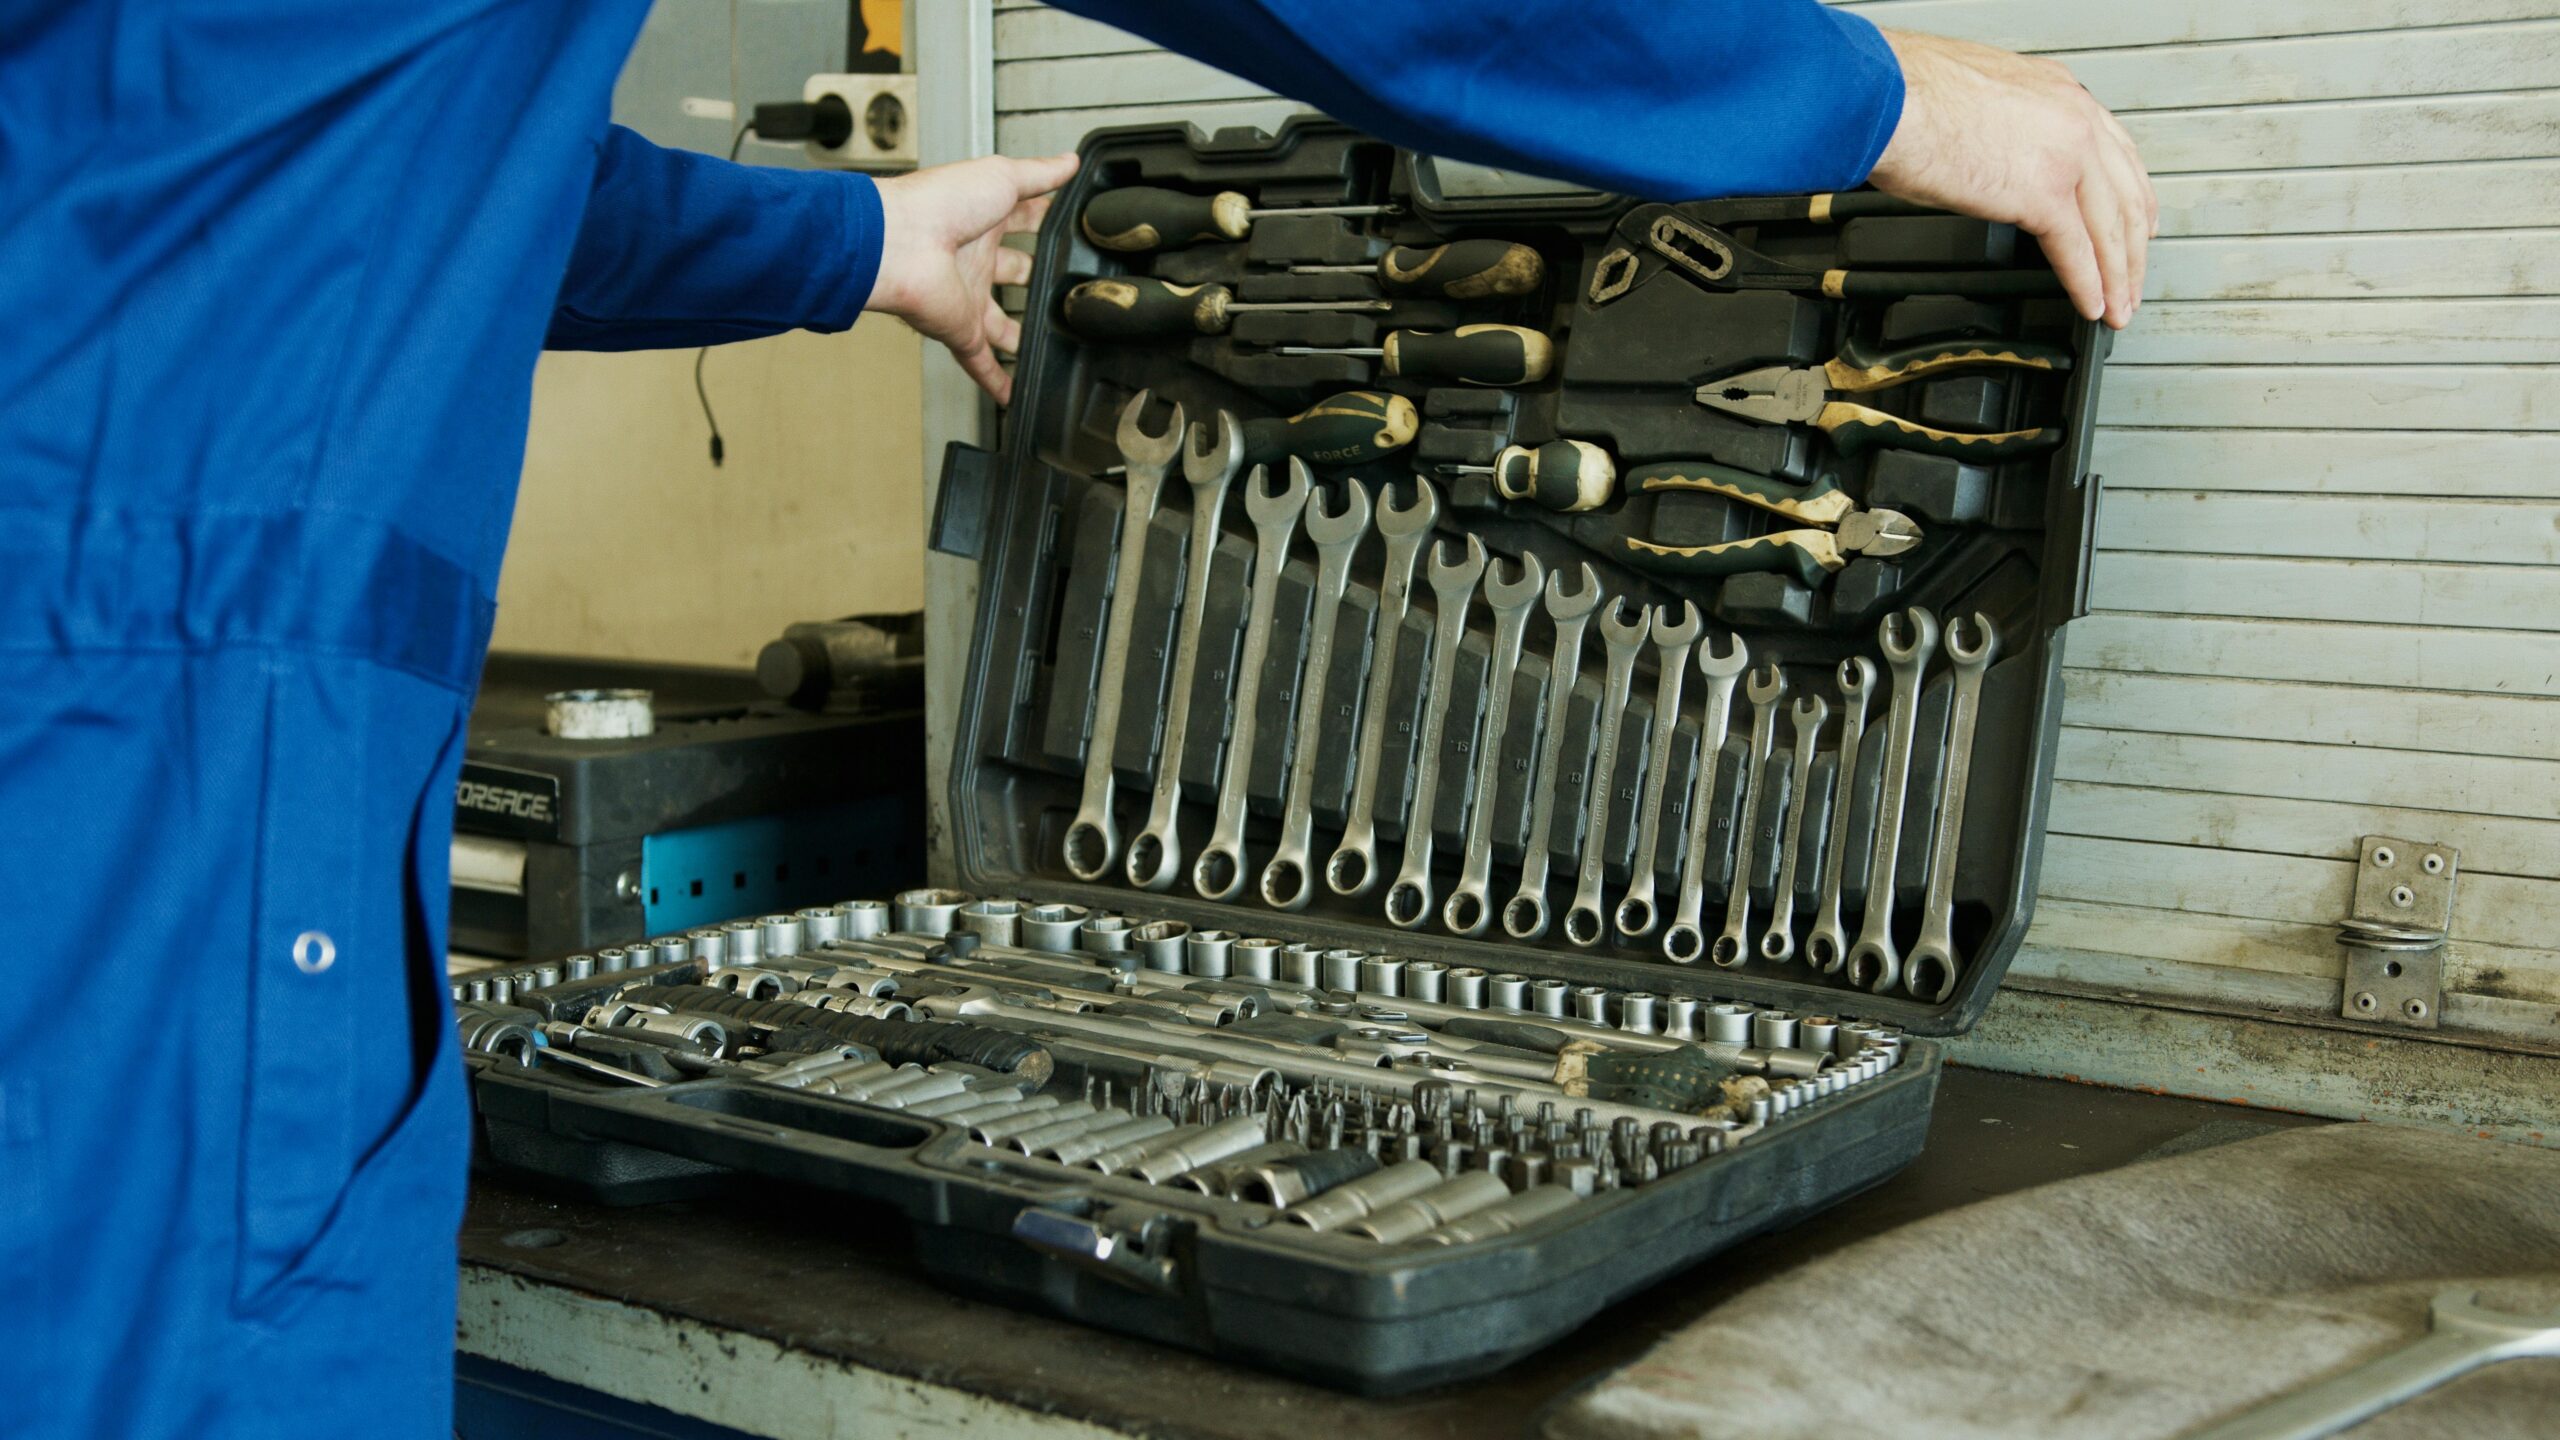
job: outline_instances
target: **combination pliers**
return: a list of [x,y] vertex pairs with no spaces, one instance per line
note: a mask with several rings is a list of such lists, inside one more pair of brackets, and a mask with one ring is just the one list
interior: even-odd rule
[[1924,538],[1918,524],[1897,510],[1863,508],[1827,476],[1801,486],[1731,467],[1697,462],[1667,462],[1635,468],[1624,477],[1628,493],[1702,492],[1717,495],[1798,522],[1798,526],[1740,540],[1697,546],[1676,546],[1634,537],[1625,538],[1623,559],[1631,566],[1656,573],[1698,577],[1718,577],[1757,572],[1792,573],[1807,586],[1816,586],[1857,554],[1887,557],[1907,552]]
[[2046,427],[1991,433],[1949,431],[1904,419],[1866,405],[1832,398],[1837,394],[1864,395],[1958,370],[1992,368],[2060,374],[2071,367],[2071,353],[2062,347],[2004,340],[1939,342],[1880,351],[1852,341],[1843,344],[1838,357],[1818,367],[1766,366],[1710,381],[1695,391],[1697,403],[1761,424],[1808,424],[1827,433],[1835,450],[1847,456],[1869,448],[1888,448],[1993,463],[2051,448],[2060,443],[2061,431]]

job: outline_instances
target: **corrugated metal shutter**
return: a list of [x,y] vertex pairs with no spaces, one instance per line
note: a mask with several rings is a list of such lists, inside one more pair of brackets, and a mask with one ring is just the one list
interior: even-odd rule
[[[2338,1003],[2334,923],[2346,912],[2359,836],[2380,831],[2459,846],[2464,852],[2446,1022],[2498,1043],[2545,1049],[2560,1039],[2560,276],[2560,2],[2532,0],[1878,0],[1852,7],[1882,22],[2057,55],[2122,116],[2155,171],[2165,212],[2144,310],[2109,372],[2097,464],[2107,483],[2092,615],[2071,630],[2065,738],[2037,922],[2016,986],[2126,991],[2178,1007],[2311,1016]],[[1115,31],[1020,0],[998,0],[998,143],[1016,153],[1064,149],[1092,125],[1169,117],[1270,127],[1299,107]]]

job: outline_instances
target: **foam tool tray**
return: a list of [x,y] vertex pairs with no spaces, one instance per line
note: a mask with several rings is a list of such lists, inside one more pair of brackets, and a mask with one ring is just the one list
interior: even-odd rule
[[[2030,243],[2009,231],[1864,195],[1657,205],[1584,192],[1489,185],[1320,119],[1280,133],[1101,130],[1041,236],[1013,405],[996,449],[950,452],[933,543],[979,564],[973,636],[949,729],[951,888],[742,921],[492,978],[458,997],[489,1160],[631,1200],[777,1178],[871,1197],[907,1217],[923,1262],[969,1291],[1370,1393],[1480,1375],[1563,1335],[1617,1298],[1879,1182],[1919,1153],[1947,1036],[1978,1017],[2026,928],[2057,733],[2059,630],[2081,609],[2098,484],[2085,465],[2104,337],[2069,314]],[[1337,894],[1332,863],[1366,811],[1372,875]],[[1264,872],[1284,852],[1304,859],[1268,898]]]

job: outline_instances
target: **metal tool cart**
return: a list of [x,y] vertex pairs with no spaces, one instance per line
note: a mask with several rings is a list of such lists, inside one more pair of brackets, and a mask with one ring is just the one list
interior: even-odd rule
[[1214,142],[1163,129],[1097,133],[1043,240],[1013,411],[998,451],[952,453],[934,542],[980,561],[983,585],[951,777],[955,886],[800,908],[537,964],[461,1011],[488,1161],[638,1200],[741,1174],[847,1193],[897,1214],[927,1269],[960,1288],[1355,1390],[1387,1394],[1484,1373],[1556,1340],[1613,1300],[1881,1181],[1920,1153],[1946,1035],[1978,1015],[2025,926],[2055,726],[2058,629],[2080,605],[2095,491],[2084,461],[2104,343],[2006,229],[1861,196],[1790,206],[1448,197],[1428,161],[1314,120]]

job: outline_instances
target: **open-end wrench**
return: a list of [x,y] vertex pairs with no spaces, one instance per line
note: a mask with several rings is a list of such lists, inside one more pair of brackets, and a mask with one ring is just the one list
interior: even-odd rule
[[1564,570],[1550,574],[1543,604],[1555,631],[1544,707],[1545,726],[1535,764],[1527,782],[1531,806],[1530,827],[1519,886],[1503,912],[1503,929],[1511,938],[1525,940],[1542,937],[1550,922],[1545,890],[1551,863],[1552,829],[1556,795],[1563,782],[1559,767],[1568,711],[1578,676],[1587,618],[1603,597],[1591,565],[1580,566],[1580,589],[1567,591]]
[[1484,597],[1496,620],[1487,677],[1488,700],[1480,741],[1474,751],[1473,796],[1466,830],[1459,885],[1443,905],[1443,924],[1454,933],[1474,937],[1485,929],[1493,913],[1489,898],[1493,820],[1504,739],[1508,727],[1513,684],[1528,619],[1546,581],[1544,568],[1534,555],[1521,555],[1515,580],[1504,581],[1499,564],[1489,567],[1483,579]]
[[1751,881],[1756,851],[1757,817],[1766,772],[1773,751],[1777,707],[1787,691],[1787,678],[1774,660],[1749,674],[1744,693],[1754,710],[1746,748],[1736,831],[1735,862],[1724,929],[1713,943],[1710,958],[1719,967],[1736,967],[1750,955],[1746,934],[1749,922]]
[[1328,512],[1322,492],[1311,498],[1304,512],[1304,530],[1318,551],[1318,574],[1295,725],[1295,745],[1286,788],[1279,845],[1260,877],[1260,893],[1267,906],[1292,910],[1305,908],[1315,890],[1310,851],[1313,823],[1313,787],[1322,732],[1323,709],[1335,643],[1337,622],[1353,556],[1368,529],[1372,506],[1366,490],[1355,481],[1346,481],[1344,506],[1337,512]]
[[1575,896],[1564,918],[1566,938],[1579,947],[1595,946],[1605,938],[1607,919],[1602,909],[1602,888],[1606,854],[1606,830],[1625,710],[1630,698],[1634,665],[1651,628],[1648,612],[1622,595],[1601,613],[1599,625],[1607,658],[1606,680],[1595,727],[1597,741],[1586,796],[1585,822]]
[[1941,775],[1935,832],[1928,863],[1923,924],[1917,943],[1905,961],[1904,982],[1913,996],[1934,1003],[1946,1001],[1954,990],[1959,971],[1952,947],[1953,891],[1983,677],[1997,649],[1998,632],[1987,616],[1975,611],[1970,622],[1980,639],[1967,643],[1964,620],[1950,619],[1943,633],[1944,648],[1954,671],[1946,760]]
[[2319,1440],[2487,1365],[2514,1358],[2560,1358],[2560,1312],[2521,1314],[2485,1308],[2477,1291],[2458,1286],[2437,1294],[2430,1303],[2428,1335],[2189,1435],[2186,1440]]
[[1796,884],[1812,767],[1819,733],[1828,716],[1829,705],[1816,695],[1800,697],[1789,712],[1794,742],[1790,809],[1783,832],[1771,914],[1759,946],[1762,957],[1774,963],[1792,959],[1796,948],[1793,932]]
[[1192,885],[1201,897],[1222,902],[1237,894],[1245,882],[1243,843],[1247,812],[1249,776],[1257,726],[1260,682],[1268,651],[1282,572],[1297,524],[1312,488],[1311,474],[1304,462],[1292,457],[1285,468],[1286,482],[1276,493],[1269,490],[1267,468],[1256,466],[1244,486],[1247,511],[1256,528],[1257,549],[1227,750],[1224,759],[1211,840],[1192,865]]
[[1729,651],[1719,655],[1711,644],[1697,652],[1697,665],[1709,683],[1708,698],[1701,712],[1699,757],[1693,779],[1681,883],[1673,922],[1665,931],[1661,947],[1666,958],[1678,964],[1694,964],[1704,956],[1703,897],[1708,860],[1707,839],[1721,756],[1728,738],[1732,701],[1738,679],[1749,665],[1749,647],[1736,635]]
[[1377,617],[1378,638],[1366,680],[1361,726],[1353,759],[1353,787],[1344,836],[1327,865],[1327,885],[1335,894],[1348,897],[1366,894],[1377,880],[1375,808],[1399,646],[1409,606],[1418,555],[1438,516],[1441,502],[1431,482],[1416,476],[1414,504],[1400,509],[1395,505],[1393,489],[1383,489],[1376,504],[1375,525],[1385,545],[1384,570]]
[[1842,917],[1849,817],[1853,801],[1853,785],[1868,713],[1868,704],[1877,673],[1875,664],[1860,655],[1841,661],[1836,678],[1842,699],[1843,725],[1820,889],[1817,920],[1804,948],[1808,965],[1826,974],[1837,972],[1845,962],[1849,943]]
[[1192,692],[1212,570],[1227,493],[1242,466],[1243,434],[1231,412],[1221,409],[1213,421],[1192,427],[1181,467],[1190,489],[1192,520],[1181,622],[1172,665],[1164,739],[1146,828],[1130,843],[1124,868],[1130,885],[1145,890],[1164,890],[1174,882],[1181,860],[1178,826],[1181,763],[1186,744]]
[[1124,408],[1117,427],[1117,442],[1128,471],[1111,606],[1106,623],[1080,806],[1066,833],[1063,848],[1065,864],[1077,878],[1092,882],[1107,872],[1118,853],[1119,839],[1113,808],[1115,781],[1114,754],[1146,543],[1167,471],[1181,451],[1185,434],[1183,408],[1174,404],[1170,428],[1159,434],[1148,434],[1140,424],[1152,392],[1141,390]]
[[1629,888],[1613,916],[1621,934],[1632,939],[1651,934],[1659,919],[1656,897],[1660,820],[1666,797],[1668,773],[1676,732],[1681,692],[1694,646],[1704,627],[1693,603],[1683,601],[1680,620],[1674,623],[1668,606],[1655,609],[1649,630],[1657,652],[1657,686],[1653,709],[1654,727],[1648,766],[1642,783],[1638,831]]
[[1434,645],[1422,730],[1417,738],[1414,781],[1404,828],[1402,866],[1385,899],[1385,914],[1393,925],[1410,929],[1423,923],[1432,911],[1431,866],[1435,841],[1434,815],[1444,734],[1453,695],[1456,663],[1475,589],[1487,566],[1487,553],[1480,538],[1467,536],[1460,561],[1449,561],[1447,544],[1435,547],[1427,571],[1436,606]]
[[1859,937],[1845,964],[1849,983],[1881,994],[1894,987],[1902,964],[1892,928],[1896,872],[1922,682],[1939,640],[1939,624],[1932,612],[1914,607],[1886,616],[1879,626],[1879,644],[1892,673],[1893,689],[1886,720],[1887,743],[1869,863],[1864,918]]

